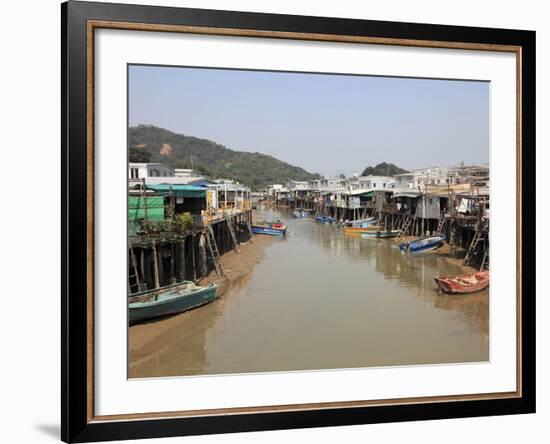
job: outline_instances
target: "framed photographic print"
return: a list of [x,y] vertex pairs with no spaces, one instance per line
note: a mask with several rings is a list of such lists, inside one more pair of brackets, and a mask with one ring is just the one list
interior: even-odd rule
[[535,32],[527,31],[68,1],[62,5],[62,187],[63,191],[62,336],[62,440],[79,442],[525,413],[535,412]]

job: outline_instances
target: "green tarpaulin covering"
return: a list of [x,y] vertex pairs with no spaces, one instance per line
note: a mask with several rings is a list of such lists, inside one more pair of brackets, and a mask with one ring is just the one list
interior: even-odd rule
[[374,195],[374,191],[369,191],[359,194],[358,195],[358,196],[363,197],[372,197]]
[[206,190],[205,188],[192,185],[168,184],[147,184],[146,187],[151,190],[162,193],[171,193],[176,196],[181,196],[189,198],[204,198],[206,195]]
[[[145,208],[147,211],[147,219],[153,221],[160,221],[164,220],[164,197],[152,197],[130,196],[128,199],[128,220],[133,221],[141,219],[145,219]],[[144,206],[144,198],[146,204]]]

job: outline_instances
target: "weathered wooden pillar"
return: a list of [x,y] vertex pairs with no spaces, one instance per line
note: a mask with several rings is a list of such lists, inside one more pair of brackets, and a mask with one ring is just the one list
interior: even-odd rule
[[199,247],[198,245],[199,253],[199,268],[200,276],[206,276],[208,271],[207,267],[206,246],[205,237],[202,233],[199,238]]
[[183,238],[180,242],[180,278],[183,282],[185,279],[185,238]]
[[170,276],[171,282],[172,284],[176,282],[175,267],[175,262],[176,258],[175,251],[175,242],[176,241],[172,240],[170,245],[171,249],[171,253],[170,272]]
[[193,281],[195,281],[197,277],[196,261],[195,246],[195,233],[193,233],[191,239],[191,243],[192,263],[192,269]]
[[159,262],[157,254],[156,241],[152,241],[152,253],[154,277],[154,282],[155,288],[159,288],[160,286],[159,269]]
[[164,257],[165,249],[163,245],[159,242],[157,254],[158,258],[158,263],[159,277],[160,285],[162,286],[166,285],[167,281],[166,276],[166,272],[164,266]]

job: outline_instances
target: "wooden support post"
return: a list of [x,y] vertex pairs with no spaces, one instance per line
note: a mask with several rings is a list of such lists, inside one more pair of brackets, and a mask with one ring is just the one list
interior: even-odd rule
[[196,263],[195,244],[195,235],[193,232],[191,239],[191,243],[192,261],[193,277],[193,281],[195,281],[197,276],[196,273]]
[[182,239],[180,243],[180,276],[182,281],[186,280],[185,279],[185,239]]
[[160,288],[159,269],[156,244],[156,241],[153,241],[152,244],[153,265],[154,273],[154,282],[155,288]]
[[170,273],[171,283],[175,283],[176,281],[175,268],[175,259],[176,261],[175,252],[175,241],[171,241],[171,254]]

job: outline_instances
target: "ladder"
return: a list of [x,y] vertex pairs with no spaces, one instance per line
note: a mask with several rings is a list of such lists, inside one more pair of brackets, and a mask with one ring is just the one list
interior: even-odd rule
[[254,242],[253,238],[253,234],[251,226],[249,221],[247,219],[246,223],[246,226],[250,236],[250,242],[252,243]]
[[[134,252],[132,247],[128,241],[128,245],[130,253],[131,264],[131,268],[128,275],[128,282],[130,289],[134,285],[136,285],[139,292],[143,289],[139,278],[139,274],[136,260]],[[132,282],[133,279],[133,284]]]
[[219,251],[217,245],[215,241],[213,230],[211,225],[205,225],[206,231],[206,235],[207,249],[211,259],[213,263],[217,274],[219,278],[225,276],[224,270],[220,260],[220,256]]
[[232,221],[229,218],[226,220],[227,224],[228,230],[231,236],[233,242],[234,248],[237,253],[239,252],[239,248],[237,239]]
[[443,214],[441,214],[438,224],[437,231],[436,229],[436,234],[443,234],[443,230],[446,220],[445,215]]
[[480,231],[476,231],[473,237],[465,257],[464,258],[464,264],[469,265],[474,254],[477,246],[480,241],[483,237],[483,233]]
[[482,261],[481,260],[480,271],[481,271],[489,268],[489,250],[488,245],[485,245],[485,249]]
[[397,241],[401,239],[405,236],[408,229],[411,224],[412,220],[412,217],[408,216],[409,217],[406,217],[403,224],[401,228],[401,232],[399,234],[395,239]]

